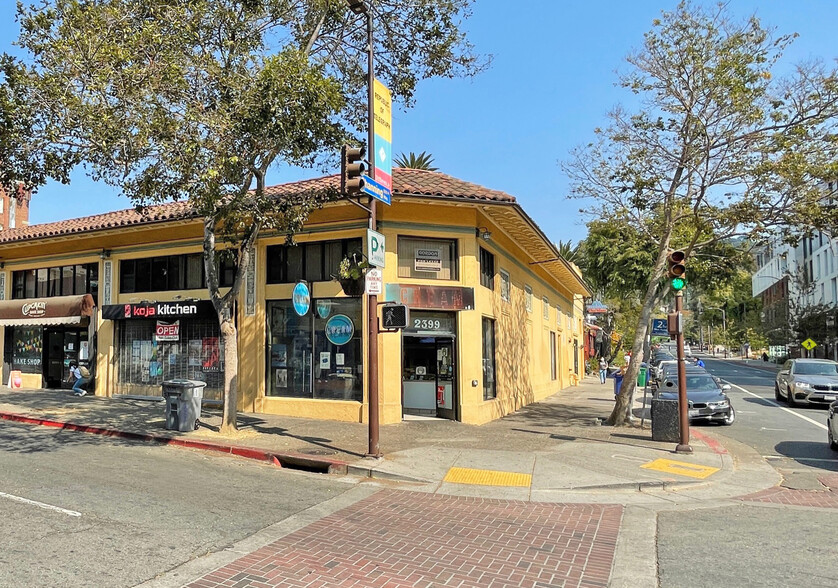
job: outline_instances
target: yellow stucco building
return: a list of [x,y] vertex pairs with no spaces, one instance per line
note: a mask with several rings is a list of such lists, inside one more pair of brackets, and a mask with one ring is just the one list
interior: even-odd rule
[[[384,299],[409,305],[411,322],[405,331],[379,334],[379,387],[381,423],[399,422],[405,414],[423,414],[478,424],[491,421],[574,384],[583,373],[583,297],[590,293],[577,269],[565,260],[513,197],[436,172],[396,168],[392,206],[378,205],[378,232],[385,236]],[[26,388],[61,387],[72,359],[91,369],[95,395],[160,396],[162,382],[175,377],[206,381],[204,399],[221,399],[224,366],[217,319],[207,297],[201,253],[202,224],[183,202],[151,207],[144,216],[131,209],[84,218],[18,228],[0,233],[0,325],[3,329],[3,384]],[[333,278],[342,259],[364,252],[367,226],[365,211],[346,202],[336,202],[314,212],[293,246],[285,246],[285,235],[262,234],[236,307],[239,359],[239,409],[245,411],[360,422],[367,419],[365,296],[348,296]],[[337,185],[337,175],[269,188],[277,196]],[[292,290],[303,281],[310,291],[310,308],[301,316],[292,301]],[[222,284],[231,281],[232,271],[221,266]]]

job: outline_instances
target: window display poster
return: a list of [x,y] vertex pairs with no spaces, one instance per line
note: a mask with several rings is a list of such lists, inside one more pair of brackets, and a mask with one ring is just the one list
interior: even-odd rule
[[287,369],[275,369],[275,388],[287,388]]
[[188,365],[191,367],[201,366],[202,339],[191,339],[188,344]]
[[85,361],[89,359],[89,342],[84,340],[80,342],[80,347],[79,358],[81,361]]
[[271,344],[271,367],[278,368],[283,367],[281,368],[287,367],[287,348],[285,344]]
[[345,362],[345,357],[344,353],[336,353],[335,356],[335,365],[338,366],[343,366]]
[[331,352],[320,352],[320,369],[330,369],[331,365]]
[[220,356],[219,337],[205,337],[202,341],[202,352],[201,357],[203,370],[206,372],[219,372],[221,363],[220,360]]

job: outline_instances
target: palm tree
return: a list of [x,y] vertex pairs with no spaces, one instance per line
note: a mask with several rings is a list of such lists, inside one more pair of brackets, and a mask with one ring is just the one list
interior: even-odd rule
[[571,240],[565,241],[560,240],[555,244],[562,258],[578,266],[581,265],[582,257],[579,244],[573,246]]
[[423,151],[423,152],[417,155],[410,151],[409,156],[402,153],[393,160],[398,167],[416,169],[431,171],[438,171],[438,168],[432,166],[433,160],[433,156]]

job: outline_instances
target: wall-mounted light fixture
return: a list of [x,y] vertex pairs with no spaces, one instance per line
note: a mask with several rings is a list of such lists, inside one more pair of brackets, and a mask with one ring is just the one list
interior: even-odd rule
[[476,235],[486,241],[489,241],[491,238],[491,233],[487,227],[478,227],[476,230]]
[[103,249],[100,253],[100,258],[104,260],[110,258],[111,254],[111,251],[107,249]]

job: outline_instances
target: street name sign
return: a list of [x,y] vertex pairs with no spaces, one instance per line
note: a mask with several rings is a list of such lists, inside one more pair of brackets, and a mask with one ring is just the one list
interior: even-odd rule
[[391,191],[383,185],[377,182],[368,176],[363,175],[364,184],[361,190],[368,195],[386,204],[391,204]]

